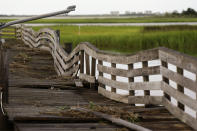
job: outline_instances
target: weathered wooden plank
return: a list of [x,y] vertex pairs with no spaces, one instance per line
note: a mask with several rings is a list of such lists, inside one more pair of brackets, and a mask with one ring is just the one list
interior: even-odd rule
[[133,82],[129,83],[130,87],[129,86],[129,90],[161,90],[161,82],[159,81],[157,82]]
[[75,67],[68,69],[70,70],[65,72],[64,71],[63,76],[72,76],[73,73],[77,73],[75,72],[78,71],[80,67],[80,65],[76,65],[78,66],[73,66]]
[[163,96],[162,102],[165,107],[175,116],[185,123],[186,123],[196,130],[197,130],[197,120],[195,119],[194,118],[183,111],[175,106],[171,103],[165,98]]
[[69,63],[68,62],[64,68],[65,70],[68,69],[78,62],[80,60],[80,56],[76,56],[75,58],[74,56],[74,60],[73,58]]
[[83,50],[80,50],[80,45],[77,45],[77,48],[76,46],[70,54],[69,53],[67,57],[64,57],[64,61],[66,62],[71,60],[69,59],[71,59],[77,54],[81,51]]
[[126,103],[128,103],[128,96],[125,96],[117,94],[113,92],[108,91],[101,87],[98,87],[98,93],[110,99],[121,102]]
[[63,60],[65,56],[66,58],[68,55],[61,45],[56,46],[59,48],[56,49],[58,53],[62,58]]
[[173,64],[181,68],[185,69],[194,73],[197,74],[197,59],[194,57],[187,55],[184,54],[170,49],[164,48],[160,48],[159,51],[159,58],[163,61],[167,61],[165,62]]
[[96,78],[93,76],[92,76],[85,74],[80,73],[79,76],[79,78],[86,81],[91,83],[95,83]]
[[63,69],[59,63],[56,59],[55,57],[54,62],[54,63],[60,72],[62,76],[63,73],[64,75],[64,70]]
[[180,85],[193,91],[196,91],[197,85],[195,82],[196,81],[194,81],[183,76],[164,67],[161,66],[161,73],[164,77],[168,78],[173,81],[174,81]]
[[15,128],[19,130],[15,130],[17,131],[74,131],[88,131],[97,130],[108,131],[121,130],[121,127],[116,126],[114,125],[110,125],[106,123],[105,124],[99,123],[93,123],[98,121],[92,121],[91,123],[89,122],[85,123],[86,121],[84,120],[82,124],[80,121],[80,123],[76,121],[76,123],[44,123],[20,123],[20,122],[15,124]]
[[153,75],[160,74],[160,67],[158,66],[152,67],[148,67],[136,69],[130,70],[119,69],[111,67],[103,66],[99,64],[97,66],[99,71],[102,72],[107,73],[113,75],[125,77],[133,77],[140,76]]
[[80,43],[81,49],[82,49],[89,55],[95,58],[100,60],[109,62],[110,63],[123,64],[127,64],[139,62],[145,61],[154,60],[159,58],[158,51],[158,49],[154,49],[142,51],[137,53],[138,54],[130,55],[125,55],[117,53],[112,53],[104,51],[99,50],[95,47],[86,42],[82,42],[84,43]]
[[128,99],[128,103],[131,104],[149,104],[160,105],[162,102],[162,96],[129,96]]
[[128,83],[111,80],[100,76],[98,76],[98,82],[104,84],[104,85],[108,85],[108,86],[116,88],[125,90],[129,90],[129,86],[130,87]]
[[130,130],[143,131],[151,131],[151,130],[138,125],[132,123],[124,120],[120,118],[117,118],[111,115],[106,114],[101,112],[98,112],[83,108],[78,108],[74,109],[74,110],[93,113],[93,114],[97,116],[105,119],[113,123],[116,123],[117,125],[124,126],[130,129]]
[[103,84],[106,85],[116,88],[126,90],[160,90],[161,88],[161,82],[138,82],[128,83],[111,80],[100,76],[98,78],[98,82]]
[[169,85],[163,82],[162,85],[162,90],[168,94],[169,95],[173,97],[178,101],[185,105],[186,105],[191,108],[195,110],[197,110],[197,101],[182,93],[175,89]]
[[54,53],[54,54],[57,60],[63,69],[65,70],[66,66],[66,65],[63,60],[59,54],[59,52],[58,54],[56,50]]

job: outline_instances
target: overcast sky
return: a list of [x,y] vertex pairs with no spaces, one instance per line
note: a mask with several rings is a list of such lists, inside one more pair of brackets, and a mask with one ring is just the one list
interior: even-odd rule
[[34,14],[40,14],[48,12],[56,11],[64,9],[69,5],[76,5],[77,7],[75,12],[71,13],[72,14],[109,14],[111,10],[112,11],[120,11],[120,13],[123,13],[128,10],[129,11],[136,11],[136,12],[140,11],[151,10],[155,12],[163,12],[176,10],[181,11],[188,8],[189,7],[193,8],[197,11],[197,0],[1,0],[0,3],[0,14],[23,14],[27,15]]

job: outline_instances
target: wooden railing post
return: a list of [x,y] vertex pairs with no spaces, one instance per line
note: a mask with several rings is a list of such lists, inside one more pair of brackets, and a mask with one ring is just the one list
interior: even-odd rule
[[[102,60],[98,60],[98,64],[101,65],[103,65],[103,61]],[[105,85],[104,85],[100,83],[99,82],[99,87],[105,88]],[[100,72],[99,70],[99,76],[103,77],[103,72]]]
[[[148,67],[148,61],[143,61],[142,64],[142,68],[144,68]],[[150,91],[148,90],[144,90],[144,96],[150,96]],[[148,82],[149,80],[149,76],[147,75],[148,76],[143,76],[143,80],[144,82]],[[149,107],[153,105],[151,105],[145,105],[145,107]]]
[[[164,61],[161,61],[161,65],[164,67],[168,69],[168,63]],[[169,84],[169,79],[163,76],[162,77],[162,81],[168,84]],[[171,101],[171,97],[165,92],[164,93],[164,97],[166,98],[170,101]]]
[[[184,94],[184,87],[178,84],[177,85],[177,90],[182,93]],[[183,76],[183,69],[178,67],[177,68],[177,73]],[[185,109],[184,105],[178,101],[178,107],[184,111]]]
[[[116,76],[115,75],[111,75],[111,79],[115,81],[116,80]],[[111,88],[111,92],[115,92],[116,94],[116,88],[112,87]],[[116,68],[116,64],[115,63],[111,63],[111,66],[114,68]]]
[[[94,76],[95,78],[96,72],[96,59],[92,57],[91,70],[91,76]],[[93,88],[95,83],[93,84],[91,83],[90,87]]]
[[83,74],[84,72],[84,51],[82,49],[80,56],[80,73]]
[[90,69],[89,56],[86,52],[85,54],[86,66],[86,74],[89,75],[90,75]]
[[[135,91],[134,90],[130,90],[129,93],[130,96],[135,96]],[[133,64],[129,64],[128,67],[129,71],[133,70]],[[130,77],[128,78],[129,82],[130,83],[134,82],[134,77]],[[135,106],[135,104],[130,104],[133,106]]]

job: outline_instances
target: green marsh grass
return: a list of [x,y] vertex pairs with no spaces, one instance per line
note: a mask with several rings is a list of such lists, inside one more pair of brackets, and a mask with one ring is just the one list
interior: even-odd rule
[[[161,17],[163,16],[159,17],[160,16],[156,17],[147,17],[127,18],[121,18],[123,17],[115,18],[83,18],[67,19],[43,19],[27,22],[28,23],[57,23],[61,24],[72,23],[150,23],[171,22],[197,22],[197,18],[195,17]],[[0,23],[3,22],[3,23],[15,20],[17,19],[0,19]],[[66,18],[66,16],[64,17]]]
[[[160,27],[153,27],[152,26],[153,30],[146,30],[147,27],[142,27],[120,26],[112,26],[108,27],[102,26],[81,26],[79,31],[79,26],[51,26],[50,28],[54,29],[55,30],[60,29],[61,35],[61,43],[69,42],[73,42],[74,47],[81,42],[89,42],[96,46],[98,49],[125,53],[131,53],[143,50],[157,47],[162,46],[176,50],[187,54],[197,56],[197,26],[192,26],[195,28],[187,27],[179,27],[181,28],[175,27],[163,27],[160,29]],[[34,27],[35,31],[40,29],[44,27]],[[159,28],[159,29],[154,30],[154,28]]]

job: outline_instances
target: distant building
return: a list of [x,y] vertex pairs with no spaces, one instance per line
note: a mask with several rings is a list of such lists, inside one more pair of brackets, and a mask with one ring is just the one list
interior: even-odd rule
[[144,13],[140,11],[141,12],[137,12],[138,15],[142,15]]
[[111,11],[110,14],[114,16],[119,16],[120,12],[119,14],[119,11]]
[[136,15],[136,12],[131,12],[132,15]]
[[150,15],[151,13],[152,15],[152,11],[148,10],[143,13]]
[[162,15],[162,13],[160,12],[156,12],[153,14],[158,15]]
[[130,15],[132,13],[129,11],[125,11],[125,15]]

